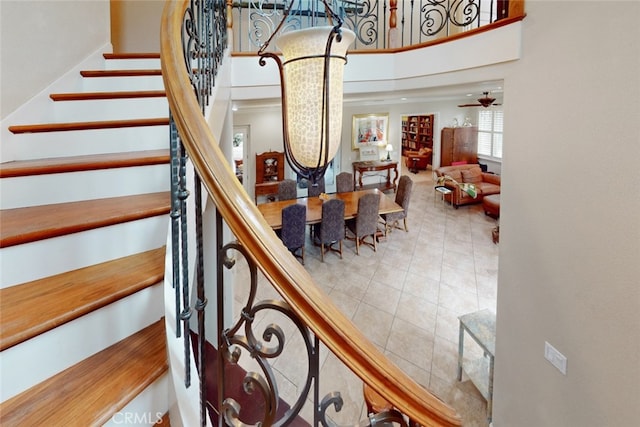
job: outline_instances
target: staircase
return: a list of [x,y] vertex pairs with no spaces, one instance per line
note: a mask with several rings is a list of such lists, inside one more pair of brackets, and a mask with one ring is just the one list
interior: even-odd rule
[[163,293],[165,253],[170,207],[170,185],[168,111],[157,54],[124,55],[104,55],[104,69],[82,71],[68,91],[50,94],[49,99],[38,102],[45,107],[33,112],[32,117],[3,130],[3,161],[0,165],[0,367],[1,371],[0,426],[34,425],[69,426],[106,425],[169,425],[167,414],[171,398],[166,351]]

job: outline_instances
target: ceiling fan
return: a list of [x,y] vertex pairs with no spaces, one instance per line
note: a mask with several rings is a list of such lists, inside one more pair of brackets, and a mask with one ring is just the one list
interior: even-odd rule
[[489,92],[483,92],[483,97],[477,99],[478,104],[462,104],[457,106],[460,107],[470,107],[481,106],[486,108],[493,105],[496,106],[501,104],[494,103],[496,99],[492,97],[489,96]]

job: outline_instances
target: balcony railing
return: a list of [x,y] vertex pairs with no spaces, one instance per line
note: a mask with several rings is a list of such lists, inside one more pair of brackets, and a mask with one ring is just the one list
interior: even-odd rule
[[[161,29],[161,51],[162,73],[171,113],[172,194],[171,270],[166,276],[171,277],[174,290],[175,333],[182,341],[184,388],[199,387],[199,424],[238,425],[261,423],[265,425],[287,425],[299,416],[305,402],[313,402],[310,421],[315,425],[333,425],[342,403],[340,389],[321,396],[319,362],[321,348],[331,352],[356,376],[391,403],[396,410],[368,416],[360,425],[374,425],[393,420],[404,425],[408,419],[425,426],[459,426],[462,422],[454,411],[392,363],[344,315],[284,246],[268,225],[234,174],[205,118],[209,103],[215,99],[217,74],[229,57],[228,36],[230,5],[222,0],[168,0],[164,10]],[[286,412],[276,411],[281,398],[271,364],[282,355],[285,340],[300,342],[297,360],[307,367],[295,398],[288,400]],[[242,351],[259,367],[243,378],[243,393],[262,410],[257,420],[246,420],[247,409],[230,392],[225,376],[231,366],[239,365]],[[275,313],[294,327],[286,328],[275,322],[258,329],[257,316],[268,312]],[[246,299],[235,312],[229,291],[243,283],[248,289]],[[206,360],[206,336],[215,336],[216,361]],[[228,272],[242,264],[249,273],[244,283],[239,275],[230,281]],[[281,297],[274,299],[260,299],[262,286],[271,287]],[[192,313],[197,313],[197,342],[192,343],[190,324]],[[209,299],[214,301],[212,315],[206,316]],[[188,368],[194,359],[198,361],[196,373]],[[207,386],[216,383],[215,399]],[[257,280],[261,274],[267,281]]]
[[[351,29],[356,35],[356,40],[350,49],[357,50],[399,48],[428,42],[458,34],[487,25],[507,17],[509,4],[508,0],[332,0],[331,5],[344,21],[344,27]],[[322,2],[318,0],[267,0],[263,1],[233,1],[232,5],[234,52],[255,52],[267,41],[282,18],[284,9],[292,4],[284,31],[307,27],[315,23],[325,23],[327,19]]]

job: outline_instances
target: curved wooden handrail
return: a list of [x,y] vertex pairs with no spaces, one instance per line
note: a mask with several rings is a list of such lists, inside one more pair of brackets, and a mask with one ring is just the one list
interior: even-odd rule
[[303,266],[288,252],[268,225],[231,170],[204,118],[192,90],[184,64],[181,39],[182,19],[189,0],[168,0],[164,9],[161,27],[161,54],[162,74],[169,104],[183,143],[202,181],[222,216],[237,239],[250,250],[250,256],[270,282],[296,314],[347,367],[372,388],[383,396],[403,413],[424,426],[460,426],[462,421],[453,409],[418,384],[410,377],[387,359],[335,305],[332,301],[315,283]]

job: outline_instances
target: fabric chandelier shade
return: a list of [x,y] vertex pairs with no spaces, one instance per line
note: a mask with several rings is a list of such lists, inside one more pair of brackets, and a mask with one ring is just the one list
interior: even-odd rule
[[[332,41],[328,69],[325,77],[325,54],[328,42],[335,27],[325,26],[308,28],[289,32],[280,36],[276,43],[284,58],[282,65],[283,109],[285,128],[285,145],[287,137],[290,151],[289,155],[304,169],[322,168],[333,159],[340,145],[342,129],[343,91],[343,75],[347,49],[356,37],[349,29],[341,29],[341,40],[337,37]],[[328,100],[325,94],[325,78],[328,85]],[[327,107],[329,112],[327,121]]]

